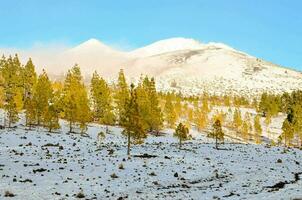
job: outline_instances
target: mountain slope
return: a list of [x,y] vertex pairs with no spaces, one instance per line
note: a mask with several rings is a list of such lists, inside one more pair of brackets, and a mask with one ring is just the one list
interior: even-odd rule
[[189,49],[174,51],[136,59],[127,65],[126,72],[131,76],[137,76],[142,72],[156,77],[159,83],[158,87],[162,90],[172,90],[181,91],[187,94],[197,94],[204,91],[217,94],[233,93],[238,94],[258,94],[264,91],[269,91],[278,93],[301,88],[302,84],[302,76],[300,72],[293,71],[256,58],[235,50],[223,44],[211,43],[202,46],[198,49]]
[[192,39],[180,38],[173,38],[162,40],[141,48],[128,52],[119,51],[112,48],[95,39],[91,39],[73,48],[46,57],[36,56],[32,58],[39,61],[40,66],[47,66],[46,70],[55,76],[66,71],[76,63],[80,65],[83,73],[85,77],[90,76],[96,69],[104,78],[111,79],[116,78],[119,69],[123,68],[128,78],[135,81],[143,74],[153,76],[157,79],[158,89],[165,91],[175,90],[187,94],[197,94],[206,91],[210,93],[221,94],[230,93],[252,95],[267,91],[278,93],[302,88],[302,76],[300,72],[295,71],[270,63],[236,50],[222,43],[210,43],[204,44]]

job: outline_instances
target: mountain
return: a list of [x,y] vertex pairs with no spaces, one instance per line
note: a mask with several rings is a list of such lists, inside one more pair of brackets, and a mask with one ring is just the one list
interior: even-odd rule
[[33,60],[39,60],[38,66],[48,66],[47,70],[54,76],[65,72],[76,63],[80,65],[83,73],[85,77],[89,77],[96,70],[105,78],[112,80],[117,77],[118,69],[123,68],[129,80],[135,81],[143,74],[156,77],[157,83],[158,90],[167,91],[180,91],[186,94],[198,94],[205,91],[210,93],[221,94],[231,93],[245,95],[252,95],[267,91],[278,93],[302,88],[302,75],[300,72],[288,69],[252,56],[221,43],[209,43],[205,44],[193,39],[181,38],[173,38],[162,40],[141,48],[128,52],[120,51],[110,47],[96,39],[91,39],[77,46],[46,57],[33,56]]
[[61,53],[59,57],[55,58],[58,64],[56,65],[61,65],[61,70],[66,71],[72,66],[76,63],[80,65],[82,70],[83,74],[87,76],[92,74],[96,70],[103,74],[107,76],[115,76],[118,72],[121,67],[121,64],[129,61],[128,56],[123,52],[118,51],[110,47],[95,39],[91,39],[73,48],[67,50]]
[[168,91],[169,90],[181,91],[187,94],[197,94],[205,91],[210,93],[221,94],[231,93],[245,95],[258,94],[264,91],[279,93],[301,88],[302,84],[302,76],[300,72],[290,70],[254,57],[222,44],[212,43],[201,45],[198,49],[194,46],[192,49],[186,48],[182,50],[178,50],[135,59],[131,64],[127,65],[126,72],[133,76],[137,76],[141,72],[155,76],[158,81],[158,87],[162,90]]
[[145,47],[140,48],[130,52],[128,54],[134,57],[145,57],[152,56],[160,54],[174,51],[190,49],[190,50],[203,48],[204,45],[197,41],[192,39],[178,38],[172,38],[170,39],[162,40],[154,43]]

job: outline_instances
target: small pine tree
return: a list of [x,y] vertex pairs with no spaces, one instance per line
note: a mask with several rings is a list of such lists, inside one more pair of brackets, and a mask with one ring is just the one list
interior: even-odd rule
[[28,126],[30,130],[32,126],[33,125],[34,125],[36,121],[36,115],[37,117],[36,108],[36,103],[33,98],[34,97],[27,97],[27,99],[25,101],[25,110],[26,108],[25,112],[26,126]]
[[283,123],[282,126],[282,132],[280,136],[279,135],[279,140],[284,141],[284,143],[285,147],[286,147],[290,146],[291,142],[292,138],[293,140],[294,134],[294,129],[293,125],[288,118],[286,118]]
[[49,132],[53,132],[52,131],[60,128],[59,119],[59,112],[57,106],[54,102],[50,102],[48,106],[43,115],[43,126],[48,129]]
[[249,137],[250,131],[249,133],[250,128],[248,123],[247,121],[243,121],[241,129],[241,138],[246,142],[247,142]]
[[94,121],[107,125],[113,125],[115,122],[115,116],[113,112],[112,100],[112,96],[111,91],[108,85],[105,80],[100,77],[99,76],[95,71],[91,80],[91,87],[90,91],[92,103],[92,112]]
[[224,131],[223,133],[221,123],[219,119],[216,119],[214,123],[213,124],[213,131],[207,136],[215,139],[215,148],[218,149],[218,142],[220,141],[224,141]]
[[150,111],[150,115],[148,119],[148,127],[150,131],[152,131],[154,130],[158,132],[162,127],[163,125],[163,119],[161,109],[159,105],[159,100],[155,85],[155,81],[154,78],[150,78],[152,79],[146,84],[146,81],[144,81],[145,83],[145,87],[147,87],[147,92],[149,100]]
[[131,144],[132,141],[136,143],[142,143],[144,139],[147,135],[145,130],[144,129],[142,120],[142,116],[140,115],[139,106],[137,102],[137,92],[132,83],[131,85],[130,96],[131,97],[127,99],[125,106],[125,116],[121,119],[123,119],[122,124],[124,129],[123,134],[126,135],[127,139],[127,155],[130,156],[130,152]]
[[116,108],[118,112],[118,121],[120,125],[124,125],[122,124],[124,120],[125,119],[123,119],[126,113],[125,109],[125,105],[129,97],[129,91],[128,86],[126,82],[126,77],[125,79],[124,71],[121,69],[119,73],[118,80],[118,82],[115,89],[115,93],[114,97],[116,105]]
[[34,89],[36,88],[37,80],[37,75],[35,71],[35,67],[31,59],[30,58],[24,67],[23,74],[23,76],[24,94],[23,94],[25,114],[26,124],[30,128],[35,123],[36,117],[36,111],[35,106],[36,108],[36,103],[33,97],[34,95]]
[[1,77],[3,82],[4,102],[4,107],[8,121],[8,127],[11,127],[12,125],[13,124],[19,120],[18,113],[22,108],[23,107],[22,90],[23,85],[21,79],[21,71],[22,71],[20,62],[17,55],[16,54],[14,58],[13,59],[10,55],[7,59],[4,57],[2,57],[1,62]]
[[161,109],[159,105],[158,95],[156,91],[155,85],[155,81],[152,77],[150,81],[147,75],[145,78],[141,78],[141,79],[136,89],[137,93],[137,100],[139,107],[140,113],[143,119],[144,128],[150,132],[154,131],[158,132],[162,127],[163,122],[162,117]]
[[[43,70],[42,74],[40,75],[39,75],[37,83],[33,93],[33,98],[35,102],[34,104],[35,108],[36,119],[37,123],[38,126],[43,125],[40,123],[43,123],[43,116],[48,107],[49,102],[53,95],[53,92],[51,82],[48,77],[47,73]],[[32,115],[32,113],[28,113],[31,115]]]
[[180,150],[182,146],[182,142],[188,139],[189,137],[189,130],[186,126],[181,123],[179,123],[175,130],[174,135],[176,137],[179,139],[179,148]]
[[87,92],[84,85],[82,84],[77,93],[76,116],[76,121],[79,125],[81,133],[85,133],[87,130],[87,124],[90,120],[91,115],[90,114],[89,100],[88,97]]
[[172,100],[172,95],[168,93],[166,99],[164,110],[165,116],[165,121],[167,122],[168,128],[174,128],[175,126],[175,125],[177,118],[176,114]]
[[197,127],[198,131],[200,131],[204,128],[205,128],[208,122],[208,114],[207,109],[201,108],[199,108],[198,102],[195,102],[194,107],[194,122]]
[[242,123],[241,112],[237,109],[236,108],[233,116],[233,124],[234,128],[239,129],[240,126],[241,128]]
[[260,116],[258,115],[256,115],[254,119],[254,126],[255,140],[256,144],[261,144],[262,140],[261,141],[262,129],[260,121]]
[[87,124],[90,120],[90,110],[88,97],[87,92],[82,79],[80,68],[77,64],[70,70],[69,70],[65,79],[64,85],[62,93],[63,111],[63,117],[68,120],[69,124],[69,132],[73,132],[74,125],[79,125],[81,133],[85,132],[87,128]]
[[16,104],[14,100],[11,95],[12,95],[11,93],[7,91],[6,93],[6,97],[5,102],[6,100],[4,107],[7,113],[8,123],[8,127],[10,128],[14,122],[15,124],[19,119],[18,112],[16,108]]

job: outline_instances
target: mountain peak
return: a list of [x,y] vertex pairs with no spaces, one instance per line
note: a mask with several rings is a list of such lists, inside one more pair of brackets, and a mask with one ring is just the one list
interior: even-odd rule
[[108,46],[100,41],[100,40],[93,38],[92,38],[88,40],[71,49],[70,51],[75,52],[89,53],[94,52],[103,52],[112,53],[117,52],[117,51],[113,49],[109,46]]
[[82,43],[82,44],[91,45],[104,45],[100,40],[93,38],[92,38],[88,40]]
[[204,45],[198,41],[190,38],[174,37],[176,38],[171,38],[158,41],[149,45],[135,50],[129,53],[135,56],[145,57],[164,53],[174,51],[189,49],[199,49],[204,47]]

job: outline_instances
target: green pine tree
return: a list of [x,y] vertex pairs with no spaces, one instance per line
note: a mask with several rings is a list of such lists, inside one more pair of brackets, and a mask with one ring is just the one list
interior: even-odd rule
[[63,116],[69,123],[69,132],[74,132],[74,126],[79,125],[82,134],[84,132],[87,130],[87,124],[90,120],[90,110],[88,97],[87,92],[82,79],[80,68],[77,64],[70,70],[69,70],[65,79],[62,93],[63,111]]
[[168,128],[174,128],[175,126],[175,124],[177,119],[176,112],[175,113],[174,105],[172,101],[173,98],[172,95],[168,93],[166,97],[166,100],[164,109],[165,117],[165,121],[167,122]]
[[23,100],[24,98],[24,104],[26,124],[29,128],[35,123],[36,117],[36,111],[35,106],[36,108],[36,102],[34,99],[34,90],[36,86],[37,82],[37,75],[35,71],[35,67],[31,59],[29,59],[27,63],[24,67],[23,74],[24,94]]
[[13,58],[10,55],[7,59],[4,57],[2,57],[1,62],[1,77],[3,82],[4,102],[4,108],[6,112],[6,117],[8,121],[8,127],[10,127],[19,120],[18,112],[22,109],[23,105],[22,93],[23,85],[21,79],[21,65],[20,63],[17,55]]
[[254,124],[255,140],[256,144],[261,144],[262,140],[261,139],[262,133],[262,129],[260,121],[260,116],[258,115],[256,115],[254,119]]
[[217,118],[213,124],[213,132],[212,132],[207,136],[215,139],[215,148],[218,149],[218,142],[221,141],[223,142],[224,140],[224,132],[222,130],[221,121],[218,119]]
[[163,125],[163,117],[159,103],[159,98],[156,89],[154,77],[153,79],[152,77],[148,85],[148,95],[150,103],[150,116],[148,120],[149,130],[158,132],[162,127]]
[[118,82],[116,86],[114,98],[115,99],[116,107],[118,114],[118,120],[119,124],[123,126],[123,123],[126,112],[125,109],[125,105],[129,97],[129,91],[124,74],[123,70],[121,69],[119,73],[118,80]]
[[99,76],[95,71],[91,80],[91,90],[90,90],[92,102],[93,114],[94,121],[107,125],[113,125],[115,122],[115,116],[113,111],[112,100],[112,96],[111,91],[108,85],[105,80],[100,77]]
[[279,135],[279,139],[282,141],[283,139],[285,147],[287,147],[291,145],[291,140],[293,139],[294,135],[294,128],[293,124],[291,120],[291,114],[288,114],[286,119],[284,121],[282,125],[282,132],[280,136]]
[[134,87],[133,83],[131,86],[130,94],[130,98],[126,101],[125,108],[125,116],[122,123],[124,129],[123,134],[126,135],[127,139],[127,155],[130,156],[130,150],[131,144],[132,142],[137,143],[141,143],[146,136],[146,130],[144,130],[142,119],[142,116],[140,115],[139,106],[137,102],[137,91]]
[[189,130],[186,126],[181,123],[179,123],[175,130],[174,135],[176,137],[179,139],[179,148],[180,150],[182,146],[182,142],[189,139]]
[[33,98],[35,102],[35,106],[36,112],[35,110],[36,116],[36,121],[38,126],[43,125],[43,115],[48,108],[49,102],[53,95],[52,85],[51,82],[48,77],[47,73],[43,70],[42,74],[39,75],[37,83],[34,91]]

